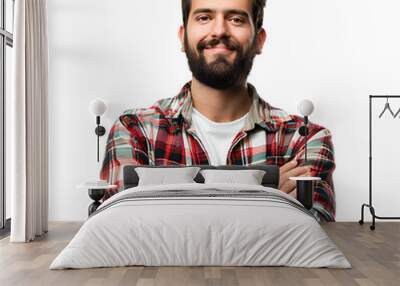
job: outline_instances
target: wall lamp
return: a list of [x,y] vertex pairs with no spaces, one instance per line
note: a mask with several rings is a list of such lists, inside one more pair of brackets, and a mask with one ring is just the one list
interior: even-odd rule
[[100,117],[105,113],[107,109],[107,105],[101,99],[97,98],[97,99],[92,100],[89,105],[89,110],[96,118],[96,123],[97,127],[95,129],[95,133],[97,136],[97,162],[99,162],[99,137],[105,135],[106,131],[104,127],[100,125]]
[[[304,177],[298,176],[300,177],[290,177],[290,179],[296,181],[296,186],[297,192],[296,199],[302,203],[306,209],[310,210],[313,206],[314,182],[322,179],[319,177]],[[303,125],[299,129],[299,134],[305,138],[305,158],[304,165],[307,165],[307,144],[309,132],[308,124],[309,122],[308,116],[310,116],[314,110],[314,104],[309,100],[302,100],[298,105],[298,109],[299,113],[303,116]]]

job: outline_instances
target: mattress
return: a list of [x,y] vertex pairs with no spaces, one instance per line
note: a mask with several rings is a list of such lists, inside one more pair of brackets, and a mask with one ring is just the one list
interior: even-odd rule
[[49,269],[133,266],[133,265],[156,266],[276,266],[309,267],[350,268],[350,264],[343,254],[325,232],[311,213],[292,197],[276,189],[257,185],[188,183],[187,184],[140,186],[128,189],[113,196],[104,202],[85,222],[71,241],[54,260]]

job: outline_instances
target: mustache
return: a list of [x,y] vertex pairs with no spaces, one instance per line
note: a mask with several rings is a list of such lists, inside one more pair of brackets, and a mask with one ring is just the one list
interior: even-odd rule
[[212,48],[216,46],[221,43],[230,50],[238,50],[239,48],[239,46],[235,43],[226,38],[221,38],[223,39],[213,39],[207,42],[199,42],[197,46],[198,50],[202,50],[208,48]]

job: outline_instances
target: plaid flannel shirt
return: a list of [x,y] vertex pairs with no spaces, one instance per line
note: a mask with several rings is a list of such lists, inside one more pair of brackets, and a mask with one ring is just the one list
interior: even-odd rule
[[[191,124],[192,101],[191,92],[191,82],[187,82],[177,96],[160,100],[148,108],[131,109],[124,112],[117,120],[110,130],[106,146],[104,159],[100,173],[100,178],[118,186],[117,190],[107,189],[104,200],[123,189],[122,173],[123,165],[209,165],[208,155],[203,145]],[[299,162],[298,166],[305,165],[304,159],[305,139],[299,133],[299,128],[303,123],[303,119],[295,115],[290,115],[278,108],[272,107],[259,96],[254,86],[248,83],[248,90],[253,102],[243,128],[235,137],[228,152],[226,165],[241,165],[274,164],[280,167],[296,157]],[[310,122],[307,146],[307,165],[311,165],[311,175],[321,177],[322,181],[317,181],[313,197],[314,205],[311,210],[318,220],[335,221],[335,200],[332,176],[335,167],[333,146],[330,131],[322,126]]]

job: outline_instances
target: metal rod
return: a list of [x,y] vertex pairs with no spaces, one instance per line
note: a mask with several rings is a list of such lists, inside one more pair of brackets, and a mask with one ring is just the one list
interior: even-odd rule
[[[307,161],[307,147],[308,133],[308,128],[306,134],[305,139],[305,164]],[[307,128],[309,127],[305,127]]]
[[99,162],[99,131],[98,133],[99,123],[97,126],[97,133],[96,131],[97,135],[97,162]]
[[400,95],[370,95],[370,98],[400,98]]
[[400,219],[400,217],[383,217],[376,215],[375,214],[375,218],[381,219],[386,220],[384,219],[389,220],[396,219]]
[[372,206],[372,96],[370,96],[369,101],[369,205]]

